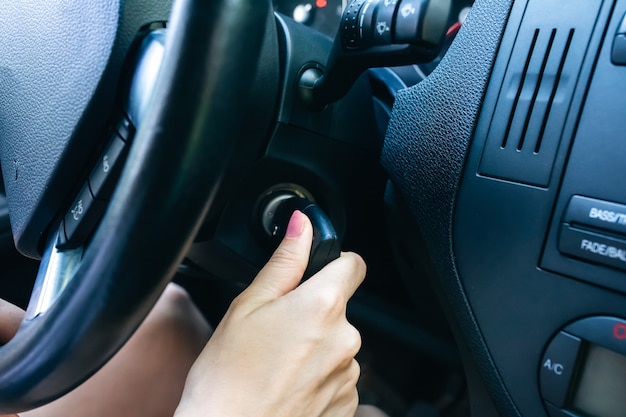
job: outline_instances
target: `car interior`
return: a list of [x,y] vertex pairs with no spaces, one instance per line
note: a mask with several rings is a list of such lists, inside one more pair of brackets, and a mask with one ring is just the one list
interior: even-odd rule
[[394,417],[622,417],[626,415],[626,198],[622,179],[626,174],[626,0],[186,0],[16,0],[0,6],[0,262],[0,297],[27,310],[16,338],[0,348],[0,414],[18,412],[49,402],[77,386],[111,358],[140,324],[171,279],[185,288],[213,326],[219,322],[234,297],[248,285],[279,243],[291,211],[298,208],[310,217],[315,230],[307,278],[346,250],[361,254],[368,267],[367,278],[348,305],[348,318],[362,334],[360,398]]

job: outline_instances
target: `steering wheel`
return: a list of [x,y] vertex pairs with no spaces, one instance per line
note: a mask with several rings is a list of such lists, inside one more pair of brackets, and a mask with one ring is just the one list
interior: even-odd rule
[[[101,67],[89,71],[84,88],[92,94],[85,100],[75,100],[73,109],[53,108],[61,103],[34,103],[32,107],[22,109],[26,123],[30,117],[33,125],[16,128],[6,114],[2,118],[2,163],[17,248],[30,256],[45,256],[27,316],[14,339],[0,349],[0,414],[22,411],[49,402],[74,388],[97,370],[123,345],[147,314],[173,274],[207,213],[211,213],[217,193],[227,174],[239,131],[260,53],[261,44],[271,9],[269,1],[251,0],[179,0],[173,7],[162,65],[146,117],[139,127],[124,170],[107,210],[90,243],[83,248],[61,251],[55,247],[62,196],[50,197],[50,184],[60,185],[58,160],[86,151],[85,141],[76,135],[96,135],[95,127],[90,129],[95,98],[111,76],[107,68],[121,63],[98,61],[101,52],[83,51],[84,63],[64,62],[68,56],[57,57],[59,62],[80,67],[97,61]],[[15,22],[0,30],[2,38],[13,36],[13,49],[2,48],[0,85],[3,110],[16,98],[10,94],[19,90],[19,78],[13,74],[22,64],[48,58],[58,97],[72,94],[65,82],[81,82],[72,69],[61,69],[45,46],[33,51],[19,49],[29,43],[28,35],[41,40],[43,32],[34,30],[47,15],[54,27],[58,17],[78,23],[68,49],[80,44],[93,45],[99,36],[124,43],[115,36],[118,25],[134,18],[136,11],[120,2],[71,2],[45,1],[38,10],[16,3],[0,14],[11,14]],[[77,124],[65,130],[72,133],[57,141],[43,133],[24,144],[19,142],[44,113],[58,117],[57,125],[67,125],[68,119]],[[51,302],[42,303],[41,294],[46,289],[57,289]],[[37,170],[42,153],[46,154],[51,167]],[[41,73],[42,69],[24,66],[29,74]],[[103,107],[112,105],[110,94]],[[24,146],[34,151],[24,154]],[[21,27],[23,32],[8,33]],[[26,54],[38,55],[29,60]]]

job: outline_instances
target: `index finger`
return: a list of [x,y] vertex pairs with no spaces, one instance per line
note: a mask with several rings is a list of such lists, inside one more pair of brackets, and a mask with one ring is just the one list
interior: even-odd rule
[[346,302],[354,293],[364,280],[366,273],[366,265],[362,258],[357,254],[352,252],[342,252],[341,256],[330,263],[317,273],[299,286],[303,289],[312,288],[322,285],[322,286],[331,285],[336,286],[345,297]]

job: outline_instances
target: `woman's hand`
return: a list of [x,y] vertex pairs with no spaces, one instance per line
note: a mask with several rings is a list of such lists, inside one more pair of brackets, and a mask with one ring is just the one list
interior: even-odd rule
[[312,238],[312,228],[307,216],[297,211],[291,218],[285,238],[270,260],[247,289],[235,299],[216,331],[190,371],[176,417],[214,416],[225,417],[244,417],[353,416],[358,404],[356,384],[361,370],[354,357],[361,347],[360,333],[346,321],[346,303],[365,277],[365,266],[358,254],[346,253],[298,287],[307,265]]

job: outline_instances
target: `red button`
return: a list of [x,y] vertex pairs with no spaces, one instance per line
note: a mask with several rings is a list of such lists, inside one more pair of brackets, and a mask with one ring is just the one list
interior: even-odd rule
[[613,329],[613,334],[615,338],[619,340],[623,340],[626,339],[626,323],[616,323]]

